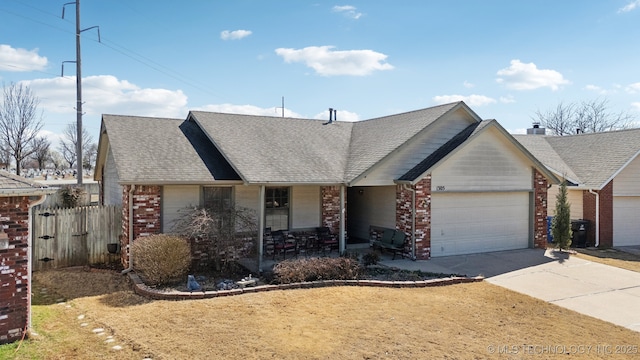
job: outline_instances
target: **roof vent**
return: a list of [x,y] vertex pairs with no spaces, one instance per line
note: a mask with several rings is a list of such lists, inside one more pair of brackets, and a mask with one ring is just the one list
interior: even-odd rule
[[325,125],[330,124],[336,121],[337,121],[337,110],[332,109],[334,108],[329,108],[329,121],[322,124]]

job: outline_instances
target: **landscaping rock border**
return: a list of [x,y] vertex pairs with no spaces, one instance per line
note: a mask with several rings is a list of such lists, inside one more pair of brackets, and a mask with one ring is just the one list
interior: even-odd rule
[[450,285],[464,283],[480,282],[484,280],[483,276],[471,277],[450,277],[417,281],[395,281],[373,280],[325,280],[274,285],[260,285],[252,287],[239,288],[230,290],[182,292],[178,291],[169,292],[165,292],[157,290],[144,284],[138,275],[130,272],[128,274],[133,283],[135,293],[142,296],[156,300],[188,300],[214,298],[216,297],[240,295],[246,293],[250,293],[279,290],[311,288],[316,288],[332,286],[362,286],[396,288],[418,288]]

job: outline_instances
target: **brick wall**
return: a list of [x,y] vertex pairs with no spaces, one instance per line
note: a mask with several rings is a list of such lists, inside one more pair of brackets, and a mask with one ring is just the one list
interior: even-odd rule
[[[431,244],[430,240],[431,220],[431,175],[429,174],[411,188],[415,191],[416,199],[415,230],[415,253],[416,259],[422,260],[426,260],[430,258]],[[396,229],[405,232],[409,240],[411,238],[412,228],[413,192],[401,185],[397,185],[396,190]]]
[[[321,205],[322,217],[321,222],[322,226],[329,227],[334,234],[339,234],[340,222],[340,186],[323,186],[321,189],[321,199],[322,203]],[[346,210],[345,212],[345,224],[346,222]],[[345,200],[345,210],[346,208],[346,198]]]
[[[131,230],[133,234],[133,239],[143,236],[161,233],[161,186],[136,186],[131,199],[129,199],[130,185],[123,186],[122,219],[123,232],[121,238],[121,250],[122,262],[125,267],[128,267],[128,255],[127,246],[129,243],[129,236]],[[129,201],[133,201],[133,229],[129,229]]]
[[[611,247],[613,244],[613,179],[601,190],[596,192],[599,194],[599,247]],[[596,229],[596,196],[588,191],[583,191],[583,217],[590,221],[587,237],[587,246],[595,245]]]
[[28,197],[0,197],[0,222],[3,232],[8,236],[8,249],[0,248],[0,344],[12,342],[20,339],[27,324],[30,304],[29,295],[28,273],[29,201]]
[[538,170],[534,170],[534,230],[533,228],[534,244],[534,248],[546,248],[547,244],[547,206],[548,202],[547,196],[548,184],[547,180]]

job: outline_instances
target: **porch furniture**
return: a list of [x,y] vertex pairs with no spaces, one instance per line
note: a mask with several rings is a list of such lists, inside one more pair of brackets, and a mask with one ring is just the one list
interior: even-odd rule
[[272,233],[273,242],[274,246],[273,258],[274,261],[277,254],[282,254],[285,260],[287,252],[293,252],[297,257],[298,249],[296,239],[292,236],[291,236],[286,232],[279,230]]
[[263,238],[263,254],[275,254],[274,243],[271,231],[271,227],[268,227],[264,229]]
[[392,229],[384,229],[382,232],[382,236],[373,240],[372,243],[375,250],[377,246],[381,251],[386,250],[393,252],[393,260],[395,260],[395,256],[399,253],[404,259],[406,234],[400,231]]
[[339,244],[338,238],[334,233],[333,235],[328,227],[316,227],[318,245],[318,249],[323,251],[323,256],[328,248],[330,253],[334,249],[338,250]]

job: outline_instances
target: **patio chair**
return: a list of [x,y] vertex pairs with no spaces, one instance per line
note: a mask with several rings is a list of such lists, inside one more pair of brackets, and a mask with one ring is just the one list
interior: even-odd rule
[[273,242],[274,246],[273,259],[275,260],[276,254],[282,254],[285,260],[287,252],[293,252],[297,256],[298,251],[298,247],[295,238],[291,237],[286,233],[280,230],[279,230],[272,233]]
[[263,238],[263,254],[275,254],[274,243],[271,231],[271,227],[268,227],[264,229]]
[[333,235],[328,227],[319,227],[316,229],[317,233],[318,249],[322,249],[323,256],[328,248],[330,253],[334,249],[338,250],[339,244],[338,238],[334,233]]

